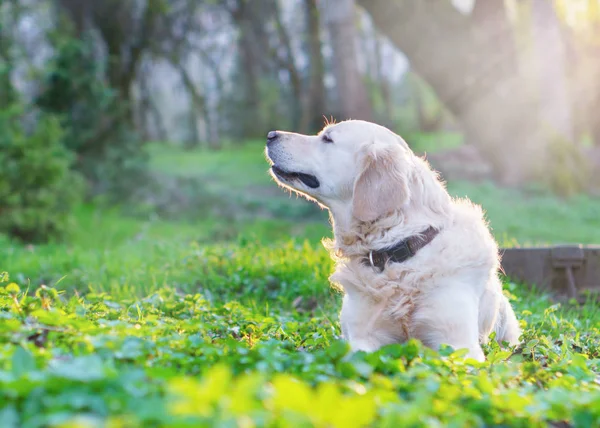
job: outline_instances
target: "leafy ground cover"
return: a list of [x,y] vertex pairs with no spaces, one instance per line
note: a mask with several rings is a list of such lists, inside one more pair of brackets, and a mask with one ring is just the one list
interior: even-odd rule
[[[275,188],[266,174],[259,143],[218,153],[182,152],[153,148],[153,169],[160,174],[182,174],[212,183],[214,193],[243,209],[270,203],[251,217],[190,216],[185,222],[153,216],[128,217],[119,212],[84,205],[77,210],[69,241],[32,247],[0,238],[0,274],[0,427],[305,426],[342,427],[375,426],[596,426],[600,424],[600,307],[591,296],[585,304],[558,303],[526,287],[508,282],[505,287],[524,329],[522,344],[513,350],[487,345],[488,362],[463,361],[460,351],[433,352],[415,342],[387,347],[373,354],[351,353],[339,337],[338,314],[341,296],[327,286],[332,263],[318,241],[329,234],[326,213],[315,209],[310,216],[299,215],[309,204],[292,200]],[[465,183],[449,183],[452,194],[469,196],[486,207],[497,237],[508,242],[600,242],[600,203],[584,196],[565,202],[536,190],[521,192]]]
[[[197,277],[204,285],[189,295],[171,287],[160,289],[145,298],[114,298],[104,292],[91,292],[83,296],[43,287],[28,295],[15,284],[6,282],[0,290],[0,338],[0,426],[22,426],[357,426],[546,426],[549,422],[588,427],[600,424],[600,352],[599,309],[592,300],[581,308],[553,305],[549,300],[509,284],[524,329],[523,346],[511,351],[494,346],[487,347],[488,362],[462,361],[461,353],[433,352],[414,342],[385,348],[373,354],[349,353],[345,344],[338,340],[339,328],[336,321],[338,297],[323,287],[323,261],[264,257],[234,274],[223,267],[221,272]],[[203,262],[188,260],[190,267]]]

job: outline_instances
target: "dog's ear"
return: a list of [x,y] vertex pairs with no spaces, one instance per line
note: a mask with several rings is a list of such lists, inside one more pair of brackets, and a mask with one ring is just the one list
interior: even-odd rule
[[359,220],[365,222],[373,221],[387,214],[401,209],[410,197],[410,192],[408,182],[410,170],[410,161],[409,154],[400,144],[391,144],[381,145],[377,143],[370,143],[365,145],[359,154],[360,173],[354,184],[353,203],[352,208],[354,217]]

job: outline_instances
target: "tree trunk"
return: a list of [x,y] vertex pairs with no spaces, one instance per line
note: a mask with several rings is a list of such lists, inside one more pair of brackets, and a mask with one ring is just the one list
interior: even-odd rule
[[257,20],[256,13],[246,0],[237,0],[233,8],[229,10],[231,16],[238,29],[238,44],[240,63],[240,70],[243,80],[243,94],[242,131],[245,137],[256,137],[264,135],[264,128],[261,117],[260,77],[265,70],[264,59],[260,57],[268,51],[268,45],[264,34],[262,22],[253,22]]
[[509,74],[514,74],[518,72],[517,54],[513,32],[509,22],[505,7],[505,0],[477,0],[472,11],[472,20],[479,30],[480,34],[485,31],[486,42],[491,44],[499,59],[497,65],[503,68],[503,72]]
[[131,90],[143,52],[153,42],[152,35],[162,10],[162,0],[147,0],[139,25],[135,25],[135,2],[123,2],[119,0],[105,0],[101,1],[87,0],[58,0],[59,4],[69,15],[80,38],[86,32],[92,29],[96,29],[100,35],[105,45],[107,54],[107,79],[111,87],[117,92],[125,111],[124,118],[133,124],[134,118]]
[[[202,115],[208,128],[210,128],[208,110],[205,97],[201,94],[185,66],[180,61],[176,66],[185,87],[192,100],[191,127],[195,141],[190,141],[187,147],[192,148],[200,143],[201,138],[199,133],[196,119],[198,114]],[[210,134],[209,130],[206,134]],[[218,147],[209,147],[214,148]]]
[[592,142],[596,147],[600,148],[600,120],[598,117],[598,112],[600,112],[600,43],[600,23],[596,23],[593,28],[592,33],[592,38],[593,42],[588,51],[590,53],[589,57],[592,63],[591,71],[588,75],[588,77],[583,83],[584,90],[592,92],[592,106],[587,112],[588,121],[591,131]]
[[394,127],[393,115],[392,90],[387,72],[388,65],[383,56],[383,44],[385,39],[380,35],[375,27],[371,23],[366,21],[363,16],[359,15],[357,21],[357,36],[359,41],[357,45],[360,53],[360,59],[364,66],[363,77],[371,104],[373,120],[382,125],[388,127]]
[[[476,0],[471,15],[471,20],[478,36],[482,39],[482,45],[487,46],[488,55],[494,66],[500,68],[499,72],[506,76],[514,76],[519,73],[518,56],[515,37],[507,16],[505,5],[505,0]],[[480,142],[471,140],[471,136],[467,135],[466,140],[468,144],[480,145]]]
[[448,0],[415,1],[411,0],[359,0],[360,4],[369,12],[379,30],[407,55],[413,67],[430,85],[447,108],[460,122],[468,140],[479,146],[488,159],[492,162],[498,180],[506,184],[515,184],[536,176],[544,162],[543,136],[538,126],[537,105],[528,92],[521,75],[512,71],[504,64],[512,58],[504,58],[507,54],[496,50],[497,40],[507,34],[495,34],[487,25],[480,25],[470,17],[460,14]]
[[388,78],[384,73],[383,70],[385,62],[383,58],[382,47],[383,42],[380,36],[376,34],[376,50],[378,61],[379,78],[378,81],[385,111],[384,116],[388,123],[393,123],[393,118],[394,112],[392,98],[392,86]]
[[[586,136],[590,136],[594,145],[600,147],[600,121],[597,114],[600,110],[600,23],[594,21],[586,28],[562,26],[562,37],[566,46],[566,65],[569,84],[570,105],[572,109],[571,118],[574,138],[575,142],[582,142]],[[596,0],[590,0],[590,9]],[[595,16],[591,12],[589,16]],[[592,11],[588,8],[588,13]]]
[[532,33],[534,44],[534,74],[538,92],[541,110],[541,125],[548,128],[553,132],[569,141],[573,141],[573,126],[571,116],[571,103],[568,93],[566,53],[566,47],[562,32],[560,23],[551,0],[532,0]]
[[319,11],[317,5],[317,0],[304,0],[304,8],[307,22],[308,44],[309,61],[310,59],[308,96],[302,107],[302,117],[300,131],[306,133],[311,132],[315,132],[321,129],[323,125],[323,118],[326,113],[326,91],[324,83],[325,68],[324,61],[321,49],[321,33],[319,19]]
[[426,116],[423,97],[422,90],[419,83],[414,80],[416,79],[412,79],[411,92],[414,101],[415,111],[417,126],[418,130],[423,132],[425,128]]
[[221,145],[221,129],[222,101],[225,84],[219,68],[219,60],[215,60],[206,52],[201,48],[197,48],[196,51],[205,63],[212,74],[215,82],[215,91],[218,95],[216,97],[217,101],[215,106],[208,112],[211,119],[210,122],[212,125],[209,130],[210,131],[209,140],[211,146],[220,147]]
[[152,64],[144,64],[140,71],[138,80],[139,94],[139,101],[137,104],[137,120],[140,125],[138,128],[142,129],[144,141],[168,141],[168,134],[165,127],[163,118],[152,97],[151,89],[148,84],[149,76],[152,71]]
[[91,3],[86,0],[58,0],[58,6],[67,12],[75,28],[76,35],[81,38],[88,29],[89,31],[91,11]]
[[261,131],[260,110],[261,103],[260,102],[259,77],[260,73],[259,66],[253,51],[253,44],[249,35],[247,26],[244,24],[240,30],[239,42],[242,67],[242,71],[244,78],[244,132],[246,136],[257,137]]
[[[13,60],[11,53],[12,39],[9,28],[3,28],[1,20],[0,23],[0,110],[16,101],[17,94],[12,82]],[[4,17],[0,14],[0,20]]]
[[343,119],[354,119],[373,120],[373,115],[366,88],[358,69],[356,48],[355,5],[355,0],[323,1],[323,9],[325,21],[329,30],[333,51],[334,72],[338,97],[339,109]]
[[299,71],[294,60],[294,55],[290,38],[283,22],[279,5],[279,0],[273,0],[273,15],[278,36],[281,45],[285,53],[285,57],[280,60],[280,66],[289,73],[290,84],[292,91],[292,125],[293,129],[298,129],[302,120],[302,107],[305,103],[304,99],[306,98],[302,86],[302,82]]
[[[600,88],[595,88],[595,93],[593,97],[591,108],[588,112],[588,117],[589,125],[591,129],[590,131],[592,142],[596,147],[600,148],[600,120],[598,117],[600,110]],[[600,80],[600,64],[596,64],[596,79]]]
[[418,130],[422,132],[435,132],[440,128],[444,118],[444,111],[442,107],[438,105],[434,110],[428,109],[426,104],[424,83],[422,81],[414,71],[409,77],[409,83],[413,100],[414,100],[416,120]]

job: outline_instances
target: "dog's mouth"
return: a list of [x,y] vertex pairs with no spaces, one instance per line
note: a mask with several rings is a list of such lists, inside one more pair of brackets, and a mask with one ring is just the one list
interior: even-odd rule
[[308,187],[314,189],[319,188],[320,184],[319,180],[313,175],[308,174],[299,172],[292,172],[286,171],[282,169],[275,165],[272,165],[272,170],[276,177],[282,180],[290,182],[293,181],[298,180],[304,184]]

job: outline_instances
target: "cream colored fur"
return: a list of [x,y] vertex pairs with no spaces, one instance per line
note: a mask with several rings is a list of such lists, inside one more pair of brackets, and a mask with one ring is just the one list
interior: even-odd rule
[[[426,161],[414,155],[404,140],[384,127],[362,121],[346,121],[325,127],[319,135],[311,136],[282,132],[267,148],[267,156],[274,165],[286,171],[310,174],[318,178],[320,186],[314,190],[297,179],[285,179],[272,174],[280,184],[317,201],[321,205],[329,209],[334,231],[334,240],[325,243],[336,263],[336,269],[330,280],[344,290],[344,296],[340,319],[343,335],[354,350],[373,351],[384,345],[418,337],[426,346],[437,348],[443,344],[468,349],[468,356],[482,361],[485,357],[480,346],[494,330],[499,342],[518,343],[520,332],[516,317],[502,290],[498,276],[499,262],[497,244],[490,233],[481,208],[465,199],[453,199]],[[383,249],[424,230],[431,225],[441,232],[413,257],[402,263],[389,263],[382,272],[361,262],[370,251]]]

